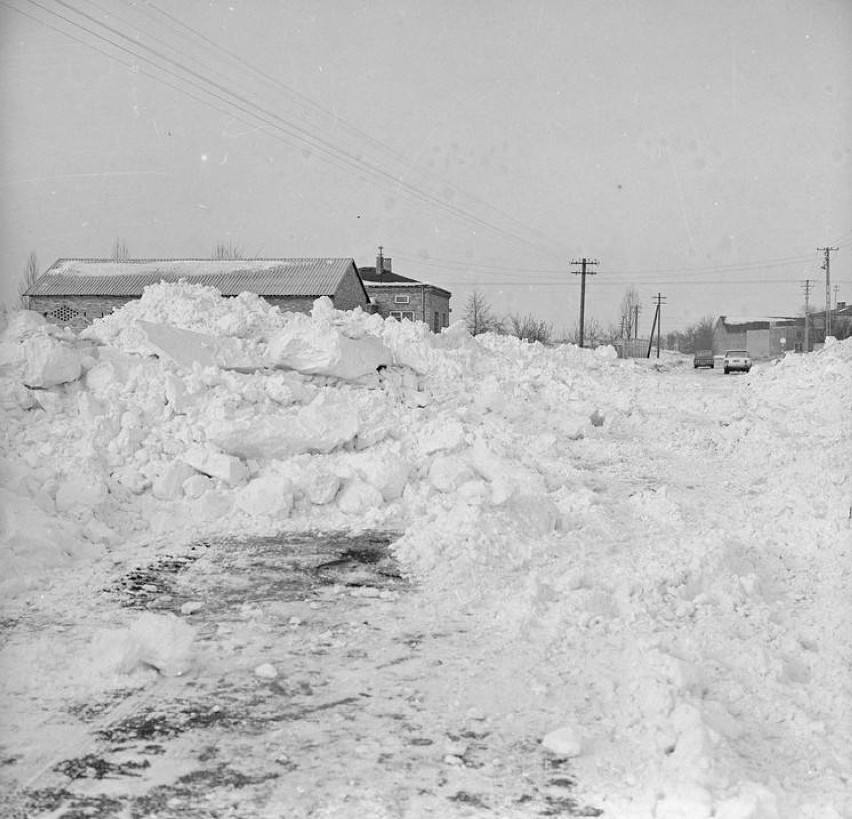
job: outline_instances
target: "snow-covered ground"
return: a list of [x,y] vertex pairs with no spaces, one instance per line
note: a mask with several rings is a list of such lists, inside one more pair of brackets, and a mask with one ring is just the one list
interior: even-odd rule
[[[98,594],[109,574],[205,537],[336,530],[401,532],[392,549],[415,584],[409,600],[393,600],[401,619],[465,624],[464,636],[425,647],[416,684],[418,702],[436,724],[468,718],[487,725],[504,758],[489,760],[495,782],[521,767],[522,738],[535,737],[541,752],[569,760],[577,798],[615,818],[819,819],[850,816],[852,724],[852,480],[852,341],[832,344],[819,353],[759,364],[746,376],[694,370],[684,357],[621,362],[610,349],[547,348],[493,335],[472,338],[457,324],[435,337],[425,325],[336,310],[320,299],[310,316],[281,313],[250,293],[228,300],[209,287],[163,284],[75,337],[26,312],[14,315],[0,345],[3,436],[0,542],[3,641],[0,645],[3,786],[12,791],[37,787],[39,773],[73,747],[84,728],[53,718],[67,702],[125,686],[156,693],[159,680],[203,679],[210,659],[197,649],[191,607],[180,618],[122,610]],[[397,781],[392,803],[378,776],[369,793],[324,795],[326,815],[475,815],[477,805],[448,801],[442,814],[430,813]],[[264,815],[298,815],[283,791],[271,791]],[[442,749],[435,764],[461,765],[459,753]],[[521,802],[491,814],[525,817]],[[392,743],[376,721],[376,747]],[[258,656],[258,676],[277,673]],[[26,627],[55,616],[52,630]]]

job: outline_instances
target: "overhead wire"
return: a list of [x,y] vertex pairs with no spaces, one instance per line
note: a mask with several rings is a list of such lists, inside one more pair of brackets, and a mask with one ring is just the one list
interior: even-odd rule
[[[224,85],[214,81],[154,48],[138,41],[116,28],[100,21],[91,15],[62,0],[53,0],[60,6],[130,43],[134,48],[124,46],[112,39],[34,0],[26,0],[32,5],[134,57],[222,102],[312,148],[325,160],[367,176],[377,177],[391,184],[398,190],[422,202],[439,208],[466,221],[529,245],[537,246],[527,237],[493,224],[470,212],[394,176],[383,169],[358,158],[280,116],[261,107]],[[162,61],[189,75],[189,79],[162,65],[134,49],[142,49]]]
[[[259,121],[276,130],[274,138],[292,147],[308,145],[326,161],[363,174],[377,176],[412,197],[505,236],[533,244],[527,237],[519,236],[394,176],[383,169],[365,161],[252,101],[245,92],[239,93],[223,83],[215,82],[181,62],[78,9],[64,0],[54,0],[57,4],[133,45],[128,47],[34,0],[27,0],[30,4],[118,50],[146,63],[156,70],[228,106],[228,110],[158,75],[151,74],[153,79],[193,99],[252,126]],[[792,283],[793,279],[706,279],[702,281],[655,278],[662,274],[679,273],[692,277],[713,274],[726,274],[814,261],[813,256],[791,256],[775,259],[692,268],[658,268],[631,270],[611,270],[597,282],[597,286],[632,284],[646,285]],[[415,261],[423,265],[494,274],[489,282],[464,282],[470,286],[573,286],[573,280],[533,281],[529,279],[497,280],[496,276],[520,274],[566,276],[566,268],[540,268],[520,269],[516,266],[412,256],[397,252],[397,256]],[[221,46],[149,1],[146,5],[201,39],[213,49],[226,55],[325,116],[336,117],[332,113]],[[4,0],[0,4],[126,66],[134,66],[97,46],[14,6]],[[402,161],[409,161],[406,157],[367,134],[347,124],[371,145]],[[134,49],[143,49],[176,70],[164,66]],[[108,14],[116,15],[91,0],[85,1]],[[205,70],[211,70],[201,60],[188,56]],[[835,244],[841,244],[851,231],[846,231]],[[493,209],[510,219],[515,218],[497,209]],[[455,188],[474,200],[473,195]]]
[[[277,78],[193,28],[176,16],[162,9],[151,0],[146,0],[145,5],[209,46],[216,54],[223,54],[263,79],[310,110],[329,118],[336,124],[344,125],[346,129],[361,138],[368,144],[409,168],[433,177],[450,190],[469,199],[551,244],[562,252],[567,252],[567,248],[537,228],[463,188],[434,170],[424,168],[416,163],[408,156],[387,145],[352,123],[342,119],[337,113],[333,112],[284,83]],[[93,0],[87,0],[91,5]]]

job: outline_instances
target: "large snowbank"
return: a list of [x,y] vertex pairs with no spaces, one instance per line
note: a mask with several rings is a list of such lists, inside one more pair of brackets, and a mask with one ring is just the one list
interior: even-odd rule
[[[439,606],[472,607],[496,648],[523,644],[504,690],[539,697],[553,717],[540,734],[574,755],[581,786],[614,816],[751,818],[843,815],[838,793],[848,781],[849,657],[848,523],[852,341],[758,368],[737,389],[735,406],[720,422],[714,402],[721,393],[690,393],[643,363],[618,361],[613,352],[544,347],[490,334],[473,339],[457,324],[436,337],[422,324],[338,311],[320,299],[310,316],[282,313],[251,293],[225,300],[213,289],[185,284],[150,286],[144,295],[75,338],[24,312],[9,325],[0,347],[0,392],[4,397],[0,590],[10,598],[55,580],[57,571],[163,535],[187,538],[209,532],[380,526],[402,530],[397,555]],[[144,624],[123,639],[120,662],[151,662]],[[711,484],[715,495],[698,497],[703,459],[731,471]],[[817,775],[801,754],[822,760]]]

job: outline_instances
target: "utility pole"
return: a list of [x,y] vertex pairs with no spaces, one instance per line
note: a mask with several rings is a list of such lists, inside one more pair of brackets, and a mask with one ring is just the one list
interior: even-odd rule
[[657,359],[660,355],[661,320],[661,307],[662,303],[665,303],[666,299],[658,292],[656,297],[657,313],[658,317],[657,322]]
[[804,292],[805,302],[804,334],[803,347],[803,352],[807,353],[810,351],[809,338],[809,299],[812,282],[809,280],[805,280],[802,284],[802,288]]
[[837,251],[838,247],[825,247],[816,249],[825,253],[825,260],[822,269],[824,269],[826,274],[826,279],[825,292],[826,296],[825,319],[825,338],[827,339],[831,334],[832,327],[831,314],[831,298],[830,275],[830,256],[831,252]]
[[581,265],[581,271],[573,271],[575,275],[581,275],[581,292],[580,305],[579,328],[579,348],[584,346],[585,299],[586,279],[586,275],[595,275],[595,272],[587,270],[587,265],[597,265],[599,261],[588,259],[584,257],[580,260],[571,262],[572,265]]
[[650,358],[651,351],[653,344],[654,332],[656,328],[657,335],[656,356],[658,359],[660,355],[661,316],[661,305],[666,302],[666,297],[664,297],[658,292],[657,296],[654,298],[656,306],[646,357]]

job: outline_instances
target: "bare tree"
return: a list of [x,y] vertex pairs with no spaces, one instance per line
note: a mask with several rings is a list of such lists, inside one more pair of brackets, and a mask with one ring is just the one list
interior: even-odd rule
[[702,350],[712,350],[715,319],[711,316],[705,316],[697,322],[689,326],[682,331],[674,331],[667,333],[664,339],[665,348],[689,354]]
[[130,257],[129,249],[125,240],[121,238],[116,238],[113,244],[111,259],[115,261],[124,261],[129,259]]
[[236,260],[244,258],[241,247],[230,241],[217,243],[216,247],[213,254],[213,258],[217,260]]
[[468,332],[473,336],[488,332],[502,332],[502,321],[495,316],[481,291],[474,290],[467,300],[463,319]]
[[632,339],[637,334],[638,324],[637,312],[636,308],[641,306],[641,301],[638,292],[635,287],[630,287],[626,290],[622,299],[619,316],[622,338]]
[[552,325],[529,314],[522,316],[512,313],[508,318],[508,334],[529,342],[539,342],[543,344],[548,344],[552,341],[553,335]]
[[[589,348],[611,343],[613,336],[617,331],[612,327],[605,329],[599,320],[593,317],[586,317],[584,331],[584,346]],[[576,324],[573,329],[566,334],[564,340],[578,346],[580,334],[579,329],[579,324]]]
[[25,264],[18,290],[19,292],[20,303],[23,308],[28,308],[28,297],[24,295],[28,289],[34,284],[39,274],[39,266],[36,251],[31,251]]

